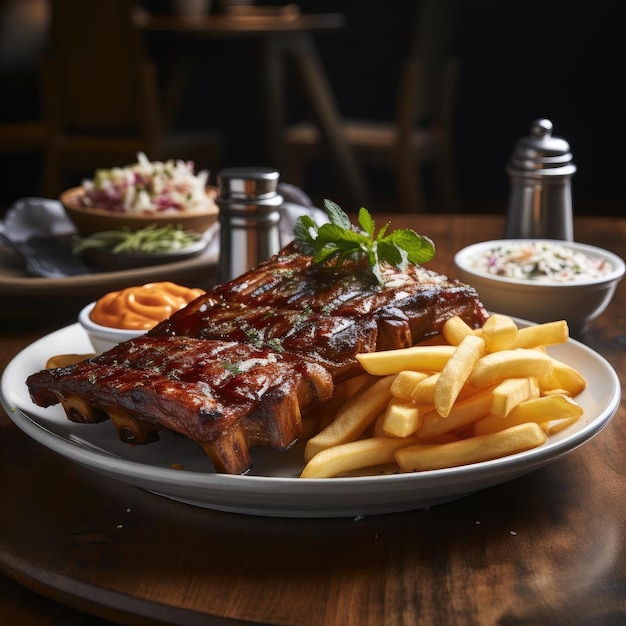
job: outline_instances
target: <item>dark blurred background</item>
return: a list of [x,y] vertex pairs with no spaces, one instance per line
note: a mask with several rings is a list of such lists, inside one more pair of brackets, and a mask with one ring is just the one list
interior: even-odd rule
[[[454,158],[458,189],[458,212],[503,212],[509,188],[505,167],[515,140],[528,133],[530,122],[539,117],[551,118],[555,134],[569,141],[578,170],[573,179],[575,213],[624,214],[623,179],[626,170],[623,73],[626,49],[623,18],[617,13],[618,2],[607,0],[528,0],[519,3],[496,0],[459,0],[451,21],[451,51],[459,61],[458,95],[454,104]],[[343,116],[386,120],[393,115],[399,71],[410,44],[416,0],[303,0],[297,4],[303,12],[340,12],[346,15],[346,28],[340,31],[315,35],[317,45]],[[194,46],[195,64],[177,115],[177,124],[225,129],[226,137],[221,166],[265,164],[261,116],[250,103],[258,94],[259,79],[251,42],[203,42]],[[47,0],[1,0],[0,45],[0,122],[39,117],[41,110],[38,62],[46,47]],[[41,194],[41,157],[36,154],[0,154],[0,207],[4,208],[20,197]],[[341,196],[341,191],[330,168],[322,164],[314,173],[306,190],[313,198]],[[393,183],[388,172],[370,176],[379,209],[393,209]],[[287,113],[291,122],[308,115],[296,78],[290,75]],[[163,73],[171,71],[172,45],[149,40],[149,49]],[[142,2],[153,11],[169,11],[168,0]]]

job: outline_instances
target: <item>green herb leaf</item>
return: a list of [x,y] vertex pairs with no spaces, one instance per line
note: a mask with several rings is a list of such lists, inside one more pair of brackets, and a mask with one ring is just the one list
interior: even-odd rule
[[372,217],[366,209],[362,207],[359,212],[358,219],[360,225],[363,230],[371,237],[373,237],[375,229],[375,223]]
[[348,215],[333,201],[326,199],[324,202],[325,209],[331,222],[332,223],[342,228],[347,229],[351,229],[351,223]]
[[339,264],[349,259],[357,261],[363,259],[368,263],[374,276],[379,283],[383,282],[381,263],[386,263],[403,270],[408,264],[422,264],[433,258],[436,248],[430,238],[419,235],[410,229],[395,230],[387,234],[390,224],[386,223],[376,234],[376,224],[370,213],[363,207],[359,210],[358,219],[360,229],[351,223],[348,215],[335,203],[329,200],[324,200],[324,207],[331,222],[318,226],[310,216],[303,216],[298,219],[294,227],[295,242],[301,252],[313,257],[314,263],[321,264],[333,262]]

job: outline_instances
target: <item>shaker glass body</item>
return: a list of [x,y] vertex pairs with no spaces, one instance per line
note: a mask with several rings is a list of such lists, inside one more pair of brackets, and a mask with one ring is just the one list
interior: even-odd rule
[[510,178],[510,193],[505,228],[505,238],[543,238],[572,241],[574,237],[572,207],[571,177],[576,171],[569,145],[564,139],[552,135],[553,126],[550,120],[542,118],[531,123],[530,135],[522,138],[516,142],[507,170]]
[[505,228],[505,238],[545,238],[572,241],[574,236],[573,229],[572,206],[570,178],[566,176],[536,177],[512,174],[510,195]]
[[220,255],[218,277],[220,283],[226,282],[244,273],[278,252],[280,248],[280,235],[279,231],[280,209],[284,199],[276,192],[279,174],[276,170],[268,168],[240,167],[222,170],[218,175],[220,194],[217,200],[220,210],[219,216],[220,226]]
[[278,225],[280,217],[278,207],[269,207],[270,210],[261,213],[255,205],[218,202],[220,206],[220,243],[219,280],[222,283],[232,279],[251,269],[261,261],[266,259],[278,252],[280,248],[280,242]]

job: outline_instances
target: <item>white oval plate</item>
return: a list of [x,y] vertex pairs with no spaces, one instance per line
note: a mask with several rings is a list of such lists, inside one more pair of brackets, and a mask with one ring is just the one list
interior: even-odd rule
[[[548,349],[551,354],[577,368],[588,381],[588,387],[577,399],[584,409],[584,415],[577,423],[554,435],[541,447],[495,460],[458,467],[417,473],[325,479],[301,479],[297,477],[302,467],[302,447],[297,445],[285,454],[262,448],[253,451],[255,466],[252,475],[240,476],[217,474],[199,446],[188,439],[163,434],[159,442],[143,446],[131,446],[121,443],[110,423],[84,425],[69,422],[60,406],[41,408],[31,402],[25,382],[29,375],[42,369],[50,356],[71,353],[90,353],[92,349],[85,333],[77,323],[43,337],[17,354],[4,371],[0,387],[2,404],[14,423],[28,435],[50,449],[83,466],[112,478],[178,501],[221,511],[268,516],[307,517],[337,517],[392,513],[423,508],[459,498],[528,473],[561,457],[591,439],[611,420],[619,405],[621,387],[616,373],[605,359],[584,345],[574,340]],[[529,324],[518,320],[520,326]]]

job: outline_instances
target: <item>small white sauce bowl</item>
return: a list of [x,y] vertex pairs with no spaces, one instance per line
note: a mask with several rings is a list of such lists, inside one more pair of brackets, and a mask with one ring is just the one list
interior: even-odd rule
[[90,314],[96,303],[92,302],[82,309],[79,314],[78,321],[87,334],[95,352],[98,354],[105,352],[123,342],[143,335],[147,332],[146,330],[126,329],[106,327],[96,323],[90,318]]
[[454,260],[460,279],[476,289],[482,302],[488,310],[540,323],[565,319],[575,335],[581,333],[590,322],[604,312],[614,295],[617,285],[624,275],[626,267],[624,261],[618,256],[601,248],[576,242],[544,240],[584,254],[594,259],[603,259],[611,265],[612,271],[602,276],[566,282],[539,282],[528,279],[511,278],[488,273],[474,267],[473,262],[487,253],[504,245],[527,243],[537,240],[525,239],[505,239],[480,242],[466,247],[456,254]]

